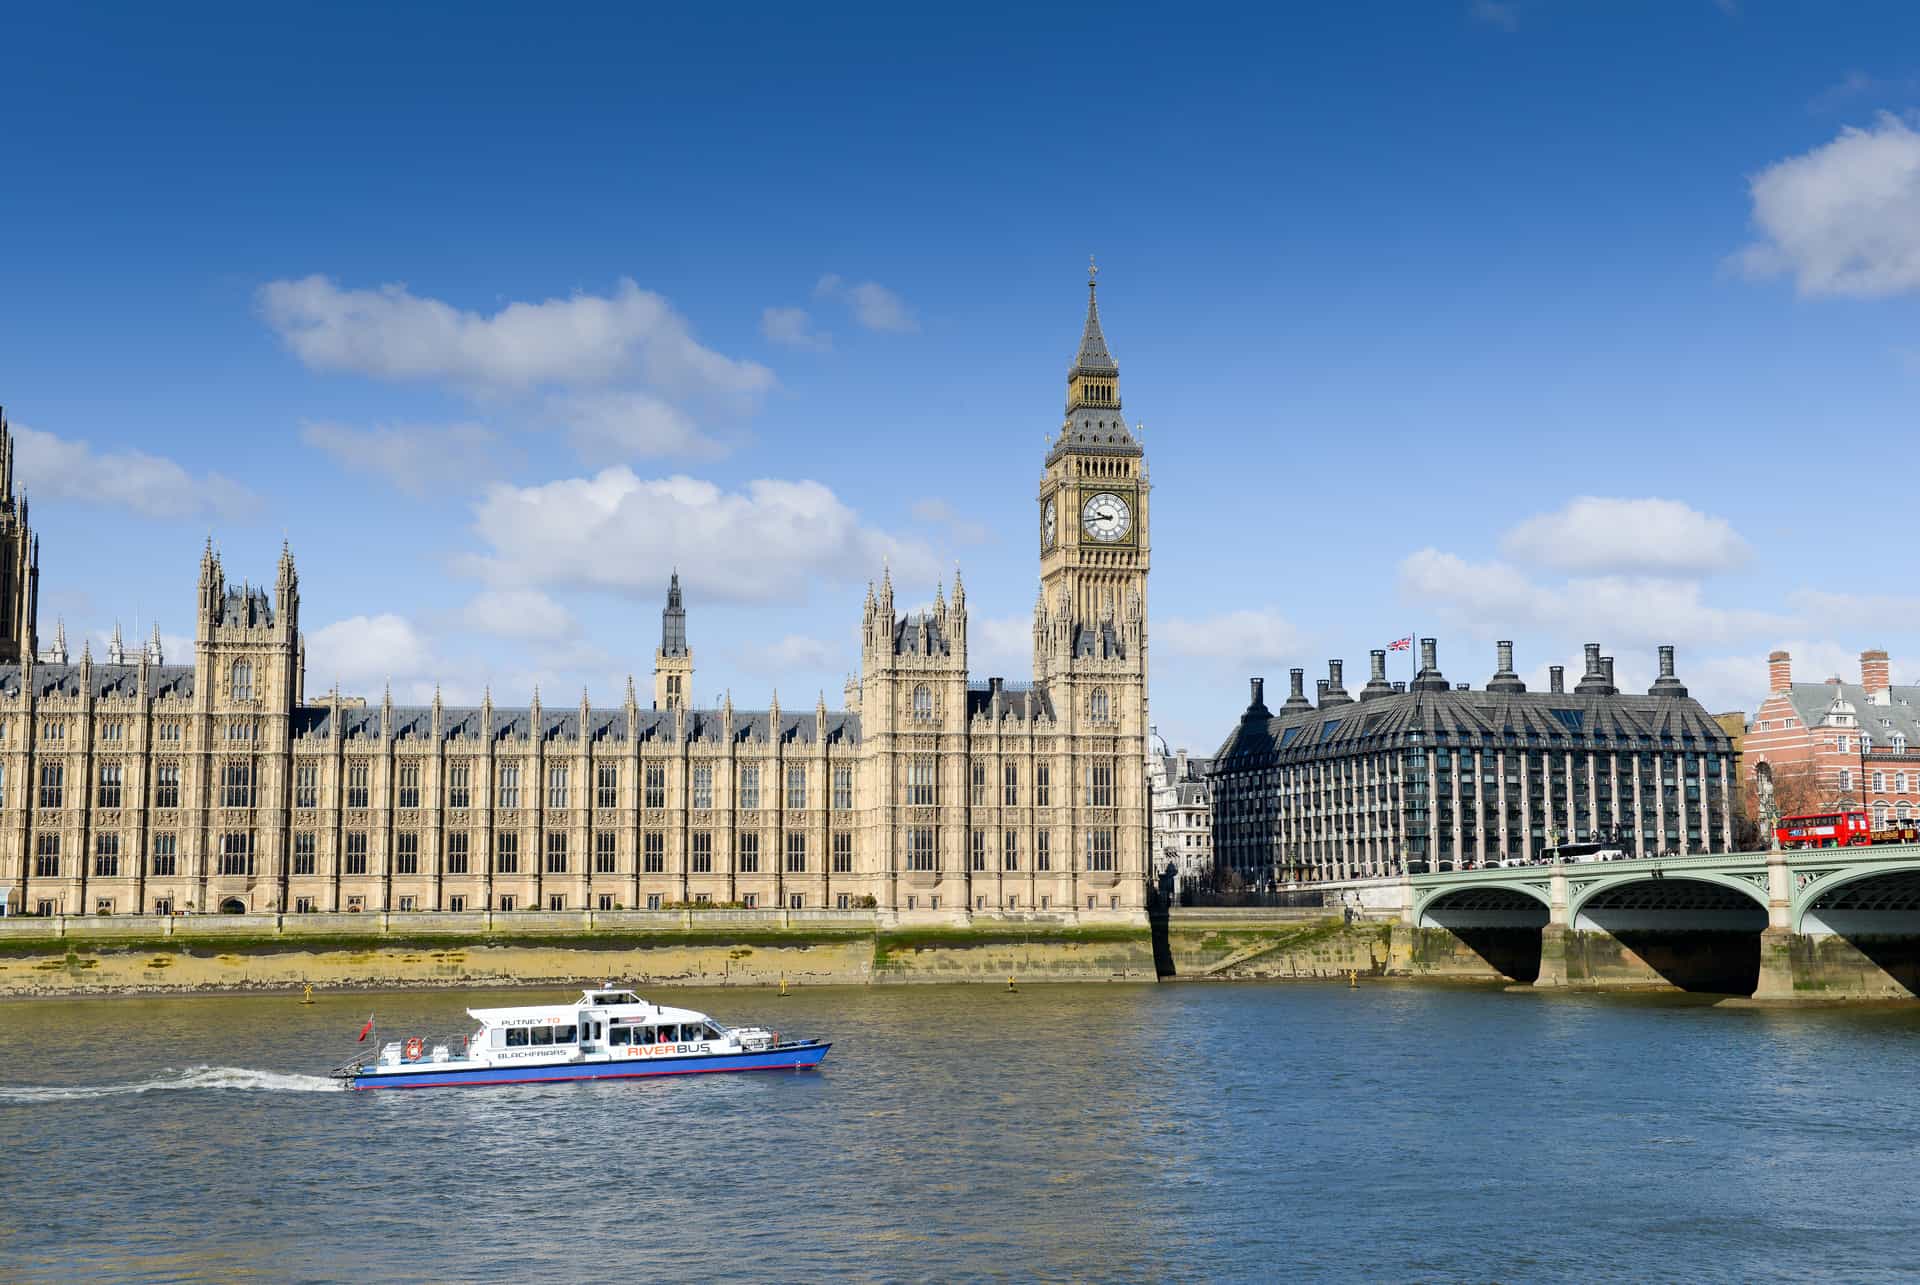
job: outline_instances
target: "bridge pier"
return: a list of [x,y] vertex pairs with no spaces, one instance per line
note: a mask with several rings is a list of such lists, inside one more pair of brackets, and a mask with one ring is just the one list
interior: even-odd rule
[[1795,935],[1792,931],[1792,879],[1786,853],[1776,846],[1768,855],[1766,865],[1768,896],[1768,926],[1761,934],[1758,984],[1752,998],[1760,1001],[1795,999],[1795,972],[1793,958]]
[[1542,988],[1565,988],[1568,984],[1567,952],[1570,927],[1568,887],[1564,864],[1552,866],[1549,887],[1549,921],[1541,930],[1540,972],[1532,985]]

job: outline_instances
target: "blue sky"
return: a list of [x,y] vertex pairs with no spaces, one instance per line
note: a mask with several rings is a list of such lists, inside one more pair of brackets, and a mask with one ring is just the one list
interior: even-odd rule
[[231,578],[270,579],[283,535],[300,560],[312,687],[458,697],[618,700],[625,673],[646,684],[669,567],[686,581],[698,696],[807,706],[856,668],[861,589],[887,558],[908,604],[965,567],[979,676],[1027,674],[1037,481],[1081,323],[1087,255],[1100,257],[1103,318],[1154,479],[1152,620],[1154,718],[1171,740],[1210,749],[1238,716],[1248,675],[1348,661],[1411,631],[1438,635],[1448,677],[1483,683],[1496,638],[1513,638],[1529,678],[1601,640],[1631,686],[1649,682],[1656,643],[1679,644],[1681,674],[1714,709],[1757,704],[1769,648],[1788,645],[1808,678],[1887,645],[1901,681],[1920,676],[1920,595],[1910,577],[1913,405],[1920,388],[1920,13],[1909,5],[1462,3],[1127,10],[731,10],[724,20],[639,5],[554,15],[500,5],[453,17],[370,8],[16,11],[0,21],[0,384],[42,537],[42,630],[103,638],[117,621],[189,636],[199,545],[211,533]]

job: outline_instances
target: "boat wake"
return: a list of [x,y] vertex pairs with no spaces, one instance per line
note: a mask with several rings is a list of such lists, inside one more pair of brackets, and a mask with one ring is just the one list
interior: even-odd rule
[[72,1101],[173,1090],[231,1090],[277,1092],[328,1092],[341,1090],[342,1084],[326,1077],[234,1067],[197,1066],[180,1070],[169,1069],[146,1080],[120,1084],[53,1086],[0,1086],[0,1105]]

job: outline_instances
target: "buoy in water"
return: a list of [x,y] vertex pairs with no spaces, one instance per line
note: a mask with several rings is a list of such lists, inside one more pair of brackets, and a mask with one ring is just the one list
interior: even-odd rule
[[314,987],[310,984],[305,984],[303,988],[303,997],[300,1002],[303,1005],[310,1005],[314,1004],[313,993]]
[[787,996],[789,992],[787,982],[783,974],[779,978],[778,996],[783,997]]
[[1010,975],[1007,980],[1007,992],[1012,993],[1017,993],[1017,988],[1014,976]]

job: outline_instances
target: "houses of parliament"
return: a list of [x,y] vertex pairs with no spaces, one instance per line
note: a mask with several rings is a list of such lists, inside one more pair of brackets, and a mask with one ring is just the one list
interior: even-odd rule
[[293,553],[283,545],[269,589],[232,581],[210,542],[200,557],[193,654],[170,664],[158,640],[70,656],[63,633],[44,649],[36,631],[38,548],[13,480],[12,439],[0,418],[0,892],[9,914],[126,914],[635,909],[707,904],[765,908],[876,908],[908,920],[1037,915],[1097,921],[1138,919],[1145,904],[1150,819],[1142,772],[1147,730],[1148,473],[1140,441],[1123,420],[1118,366],[1106,348],[1091,278],[1083,338],[1068,373],[1065,417],[1044,458],[1032,528],[1040,570],[1030,682],[970,677],[967,594],[958,573],[926,612],[897,613],[890,575],[868,589],[862,609],[860,667],[841,708],[693,708],[694,647],[677,575],[669,583],[650,701],[632,683],[611,703],[509,706],[402,705],[307,690],[299,579]]

